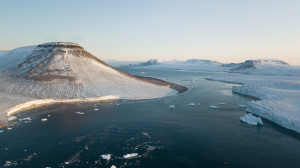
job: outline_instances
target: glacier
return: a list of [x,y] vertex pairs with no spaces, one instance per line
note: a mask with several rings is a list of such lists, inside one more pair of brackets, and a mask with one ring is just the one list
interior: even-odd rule
[[279,75],[264,75],[232,74],[227,74],[209,77],[206,77],[206,79],[211,80],[230,83],[234,83],[239,85],[232,87],[232,91],[236,93],[249,96],[258,98],[260,100],[254,100],[248,103],[246,107],[246,111],[254,114],[278,124],[286,128],[300,133],[300,76],[293,74],[293,72],[288,75],[281,76]]

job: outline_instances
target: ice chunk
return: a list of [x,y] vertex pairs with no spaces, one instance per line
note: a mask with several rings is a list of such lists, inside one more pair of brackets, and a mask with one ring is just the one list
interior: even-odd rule
[[214,105],[210,105],[209,107],[213,109],[218,109],[218,107]]
[[11,115],[8,119],[8,121],[12,121],[16,119],[18,117],[12,116]]
[[100,109],[96,108],[93,110],[97,111]]
[[227,103],[219,103],[219,105],[225,105]]
[[48,118],[52,117],[50,116],[52,115],[48,115]]
[[116,166],[114,165],[112,165],[111,168],[116,168]]
[[238,107],[243,108],[247,108],[247,106],[245,105],[239,104]]
[[241,117],[240,118],[241,121],[247,123],[251,125],[256,125],[258,124],[263,125],[263,123],[260,117],[256,117],[251,114],[253,113],[248,113]]
[[47,122],[47,118],[42,118],[41,121],[45,122],[46,120]]
[[13,128],[9,127],[8,126],[7,130],[11,130]]
[[169,109],[174,109],[175,107],[175,105],[171,105],[170,104]]
[[79,112],[75,112],[76,114],[83,115],[84,113],[85,112],[81,112],[77,111]]
[[0,133],[3,133],[3,130],[0,130]]
[[201,105],[201,103],[197,103],[197,105]]
[[7,167],[16,166],[17,164],[17,162],[15,161],[6,161],[4,165],[3,166],[3,167]]
[[29,121],[33,120],[29,117],[25,118],[19,119],[19,121]]
[[195,103],[190,103],[187,105],[191,106],[195,106]]
[[104,154],[100,156],[102,157],[102,158],[106,160],[110,160],[111,158],[111,154]]
[[123,158],[128,159],[130,159],[134,157],[138,156],[138,153],[132,153],[124,155],[123,154]]

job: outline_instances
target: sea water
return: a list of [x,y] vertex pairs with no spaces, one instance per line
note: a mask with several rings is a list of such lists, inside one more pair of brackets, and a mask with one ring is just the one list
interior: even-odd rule
[[[0,167],[96,167],[178,167],[251,167],[300,167],[300,136],[296,133],[283,128],[266,120],[263,126],[253,126],[240,122],[240,117],[245,114],[245,109],[237,106],[256,99],[232,93],[231,88],[233,84],[205,80],[204,77],[214,75],[216,73],[202,72],[192,72],[176,70],[163,71],[159,70],[149,70],[133,68],[122,68],[127,72],[139,75],[155,77],[187,86],[189,90],[182,94],[150,100],[130,101],[119,101],[95,103],[59,104],[19,113],[18,119],[31,116],[31,122],[20,121],[19,125],[10,130],[4,129],[0,136]],[[41,122],[44,117],[48,121]],[[174,108],[168,107],[174,104]],[[219,108],[210,108],[214,106]]]

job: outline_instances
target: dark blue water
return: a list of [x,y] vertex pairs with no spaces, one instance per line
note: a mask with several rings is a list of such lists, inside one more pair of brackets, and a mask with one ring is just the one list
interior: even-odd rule
[[[245,104],[254,99],[234,94],[231,91],[232,84],[227,84],[206,80],[202,77],[213,75],[212,73],[175,71],[154,71],[134,69],[122,69],[131,73],[162,78],[174,82],[186,85],[190,89],[182,94],[163,98],[148,100],[111,102],[64,105],[66,104],[55,105],[25,112],[20,114],[19,118],[26,117],[30,115],[33,119],[31,123],[22,122],[11,130],[0,133],[0,167],[105,167],[110,167],[114,165],[118,167],[240,167],[300,167],[300,135],[264,120],[264,126],[251,126],[240,122],[239,117],[245,114],[245,109],[239,108],[237,104]],[[138,155],[130,159],[124,159],[123,154],[137,153]],[[102,154],[112,154],[109,161],[102,158]],[[210,109],[209,105],[217,105],[220,109]],[[171,104],[176,105],[174,110],[168,109]],[[48,122],[42,122],[40,118],[48,118]],[[191,102],[202,105],[188,106]],[[76,114],[77,110],[85,113],[82,115]],[[225,161],[228,166],[223,166]],[[220,106],[219,103],[227,103]],[[100,111],[94,111],[97,107]]]

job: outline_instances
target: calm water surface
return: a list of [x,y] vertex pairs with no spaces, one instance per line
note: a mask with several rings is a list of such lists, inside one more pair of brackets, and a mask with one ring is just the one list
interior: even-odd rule
[[[141,75],[157,77],[187,86],[189,90],[183,94],[151,100],[133,101],[123,101],[113,102],[64,105],[55,105],[25,112],[20,114],[19,119],[30,116],[33,120],[29,123],[22,122],[11,130],[1,129],[5,131],[0,134],[0,167],[110,167],[114,165],[118,167],[228,167],[234,168],[267,167],[300,167],[300,135],[264,120],[264,126],[251,126],[240,122],[239,117],[245,114],[245,109],[239,108],[237,104],[245,104],[254,99],[234,94],[231,91],[232,84],[228,84],[204,80],[205,76],[213,75],[213,73],[175,71],[156,71],[133,69],[122,69],[128,72]],[[137,153],[138,155],[130,159],[124,159],[123,154]],[[104,154],[111,154],[111,160],[105,160],[100,156]],[[216,105],[220,109],[210,109],[209,105]],[[171,104],[176,105],[174,110],[168,109]],[[40,118],[48,118],[48,122],[42,122]],[[74,112],[84,112],[83,116]],[[188,106],[189,103],[195,103],[195,106]],[[218,103],[227,103],[222,106]],[[226,161],[228,166],[223,166]]]

